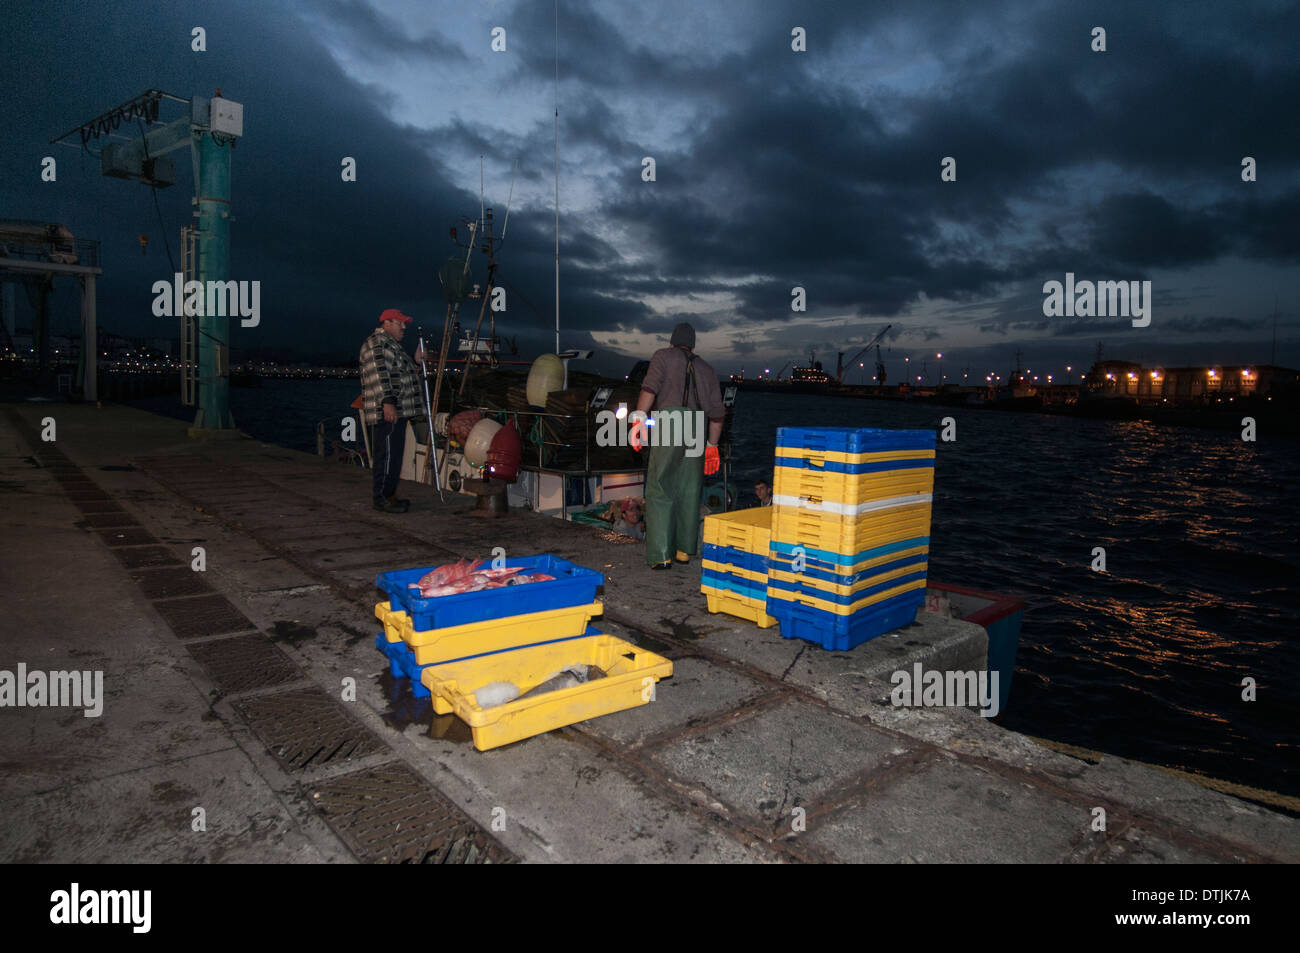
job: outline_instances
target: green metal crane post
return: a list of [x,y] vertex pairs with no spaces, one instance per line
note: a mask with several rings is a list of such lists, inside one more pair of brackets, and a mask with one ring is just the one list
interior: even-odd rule
[[[198,278],[204,288],[210,287],[208,281],[228,280],[230,252],[229,238],[231,158],[233,140],[221,141],[211,131],[205,134],[196,132],[194,147],[198,153],[199,178],[196,197],[199,211]],[[230,430],[235,426],[229,408],[229,315],[209,314],[206,308],[199,318],[197,349],[199,361],[198,401],[193,431]]]
[[[220,96],[183,99],[153,88],[50,141],[84,149],[91,140],[111,138],[99,154],[102,175],[135,179],[154,188],[172,186],[176,175],[168,153],[189,147],[192,151],[199,222],[197,279],[207,301],[210,282],[227,282],[230,270],[231,152],[243,132],[243,106]],[[210,314],[205,306],[198,316],[198,370],[197,410],[190,436],[233,434],[234,423],[229,408],[229,314]],[[165,124],[158,119],[163,99],[187,106],[187,115]],[[131,137],[118,133],[119,128],[131,129],[134,122],[143,134]]]

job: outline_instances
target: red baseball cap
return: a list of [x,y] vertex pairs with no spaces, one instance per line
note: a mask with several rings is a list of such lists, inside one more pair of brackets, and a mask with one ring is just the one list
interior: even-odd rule
[[379,319],[381,325],[388,321],[396,321],[402,323],[408,323],[412,321],[412,318],[404,314],[397,309],[389,308],[382,312]]

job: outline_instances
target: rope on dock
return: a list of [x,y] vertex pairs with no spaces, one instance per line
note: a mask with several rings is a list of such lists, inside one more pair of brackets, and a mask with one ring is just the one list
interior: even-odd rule
[[1218,792],[1284,809],[1293,812],[1300,813],[1300,797],[1293,796],[1201,775],[1194,774],[1161,765],[1148,765],[1179,778],[1193,782]]
[[[1167,766],[1126,758],[1125,760],[1161,771],[1178,778],[1221,793],[1300,814],[1300,797],[1293,796],[1212,777],[1188,772]],[[1094,764],[1099,764],[1106,757],[1104,753],[1048,739],[1027,735],[1035,743],[1068,756]]]

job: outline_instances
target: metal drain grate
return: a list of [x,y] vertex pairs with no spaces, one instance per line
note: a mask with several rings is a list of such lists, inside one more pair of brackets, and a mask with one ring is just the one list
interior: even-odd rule
[[203,666],[224,695],[280,685],[303,678],[303,672],[261,633],[187,645],[188,652]]
[[410,863],[459,864],[511,863],[518,859],[498,841],[402,762],[390,762],[376,767],[340,776],[313,788],[313,802],[326,821],[361,861],[369,863]]
[[132,578],[139,586],[146,597],[151,600],[164,600],[184,596],[207,594],[213,591],[204,579],[202,573],[196,572],[187,566],[152,569],[146,569],[132,573]]
[[115,514],[86,514],[83,520],[87,526],[98,529],[103,528],[111,528],[131,526],[137,526],[138,524],[134,517],[127,513],[123,512]]
[[162,566],[178,566],[182,564],[165,546],[142,546],[127,548],[117,548],[115,552],[119,559],[127,569]]
[[105,543],[108,547],[133,546],[147,544],[157,544],[159,540],[142,527],[132,527],[125,526],[105,528],[97,530]]
[[155,603],[154,608],[178,637],[182,639],[244,631],[257,628],[254,624],[222,595],[214,594],[190,599]]
[[313,688],[262,696],[234,703],[234,707],[239,711],[282,766],[291,771],[318,769],[337,762],[387,749],[386,745],[344,712],[332,698],[319,689]]

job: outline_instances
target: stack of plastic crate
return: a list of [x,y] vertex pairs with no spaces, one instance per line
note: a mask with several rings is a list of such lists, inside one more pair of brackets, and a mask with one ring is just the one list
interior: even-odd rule
[[832,428],[779,428],[777,437],[766,611],[779,622],[783,637],[815,641],[828,650],[844,650],[912,622],[925,596],[934,476],[935,438],[933,431]]
[[[426,598],[410,586],[434,567],[382,572],[375,582],[390,597],[374,609],[384,628],[375,643],[388,659],[393,676],[409,678],[416,697],[432,697],[437,714],[455,713],[471,727],[476,748],[484,750],[590,718],[648,703],[654,698],[654,683],[672,674],[672,662],[589,626],[591,619],[604,613],[595,591],[605,582],[602,574],[549,554],[505,560],[505,568],[520,568],[520,577],[543,573],[552,579]],[[597,678],[557,690],[529,693],[564,669],[595,666],[602,674]],[[507,682],[516,694],[505,701],[480,700],[477,693],[491,685],[496,696]]]
[[710,612],[722,612],[751,621],[764,628],[776,625],[776,620],[766,612],[768,576],[768,561],[772,507],[761,507],[705,516],[703,533],[701,591],[705,594]]

